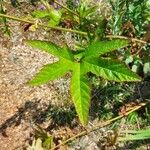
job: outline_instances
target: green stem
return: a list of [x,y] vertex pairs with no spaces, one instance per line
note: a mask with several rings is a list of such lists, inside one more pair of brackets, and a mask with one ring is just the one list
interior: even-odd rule
[[[75,33],[87,36],[87,33],[85,32],[80,31],[76,30],[68,29],[60,27],[56,27],[50,26],[40,23],[39,23],[36,25],[43,27],[49,28],[62,31]],[[28,20],[15,17],[16,16],[12,16],[0,13],[0,17],[2,17],[14,20],[21,22],[29,23],[30,24],[35,24],[35,22],[33,21]]]
[[63,8],[75,15],[79,17],[79,16],[80,15],[75,12],[71,10],[57,1],[58,0],[54,0],[54,2]]

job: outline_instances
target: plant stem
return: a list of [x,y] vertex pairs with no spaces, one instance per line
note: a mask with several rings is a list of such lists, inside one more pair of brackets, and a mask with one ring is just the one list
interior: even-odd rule
[[131,38],[123,36],[111,35],[107,35],[106,38],[115,38],[122,39],[126,39],[137,42],[145,44],[147,44],[147,42],[145,41],[134,38]]
[[99,129],[100,128],[104,127],[112,123],[113,122],[118,120],[124,117],[129,115],[131,113],[139,109],[144,106],[148,103],[150,103],[149,99],[146,103],[141,103],[137,106],[133,107],[134,108],[122,115],[120,115],[107,121],[103,123],[100,123],[100,124],[93,127],[93,128],[86,131],[84,131],[70,138],[63,142],[51,149],[52,150],[54,150],[58,148],[63,145],[64,145],[69,142],[73,141],[75,139],[90,133],[91,132]]
[[[56,27],[50,26],[40,23],[39,23],[36,25],[43,27],[49,28],[61,31],[68,32],[76,33],[78,34],[87,36],[88,35],[87,32],[80,31],[71,29],[68,29],[60,27]],[[31,24],[35,24],[35,22],[33,21],[28,20],[19,18],[17,17],[4,14],[0,13],[0,17],[2,17],[14,20],[21,22],[29,23]],[[148,42],[134,38],[130,38],[123,36],[106,35],[106,38],[111,38],[118,39],[116,38],[121,39],[126,39],[137,42],[144,44],[148,44]],[[92,33],[89,34],[93,35]]]
[[[41,23],[39,23],[36,25],[43,27],[49,28],[62,31],[75,33],[83,35],[87,35],[87,33],[85,32],[80,31],[76,30],[69,29],[58,27],[49,26]],[[0,17],[2,17],[14,20],[21,22],[30,23],[31,24],[35,24],[35,22],[33,21],[28,20],[15,17],[16,16],[12,16],[0,13]]]
[[75,15],[79,17],[79,16],[80,15],[75,12],[71,10],[57,1],[58,0],[54,0],[54,2],[60,6],[65,9],[69,12],[70,12]]

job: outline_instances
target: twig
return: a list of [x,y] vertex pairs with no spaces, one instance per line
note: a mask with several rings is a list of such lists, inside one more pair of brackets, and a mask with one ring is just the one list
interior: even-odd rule
[[[71,29],[68,29],[60,27],[56,27],[50,26],[40,23],[39,23],[36,25],[43,27],[49,28],[61,31],[76,33],[78,34],[87,36],[88,35],[87,32],[80,31]],[[14,20],[21,22],[29,23],[31,24],[35,24],[35,22],[33,21],[28,20],[19,18],[17,17],[4,14],[0,13],[0,17],[3,17]],[[140,42],[138,43],[148,44],[148,42],[134,38],[130,38],[123,36],[117,36],[111,35],[107,35],[106,38],[111,38],[118,39],[116,38],[123,39],[127,39],[133,41]],[[89,34],[93,35],[92,33]]]
[[129,115],[131,113],[139,109],[144,106],[148,103],[150,102],[150,101],[145,102],[147,103],[141,103],[140,105],[136,106],[131,110],[122,115],[120,115],[114,118],[103,123],[101,123],[93,127],[93,128],[86,131],[84,131],[72,137],[61,143],[53,148],[50,149],[53,150],[54,150],[58,148],[63,145],[64,145],[69,142],[73,141],[75,139],[90,133],[91,132],[103,127],[104,127],[112,123],[113,122],[122,118]]
[[[85,32],[80,31],[71,29],[69,29],[58,27],[49,26],[41,23],[39,23],[36,25],[43,27],[49,28],[61,31],[70,32],[79,34],[84,35],[88,36],[87,35],[87,33]],[[21,22],[30,23],[31,24],[35,24],[35,22],[33,21],[28,20],[19,18],[17,17],[4,14],[0,13],[0,17],[3,17],[14,20]]]
[[137,42],[145,44],[147,44],[147,42],[145,41],[134,38],[131,38],[123,36],[117,36],[111,35],[107,35],[106,38],[113,38],[126,39]]
[[136,121],[138,129],[140,130],[141,129],[140,126],[138,118],[136,116]]
[[140,53],[142,49],[141,48],[135,53],[130,55],[135,56],[139,54],[140,54]]

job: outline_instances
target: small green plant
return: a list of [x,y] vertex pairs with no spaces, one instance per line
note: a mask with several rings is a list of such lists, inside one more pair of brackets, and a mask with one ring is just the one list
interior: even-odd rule
[[150,139],[150,129],[146,129],[142,130],[137,130],[139,131],[132,130],[121,132],[124,133],[123,136],[118,138],[119,141],[126,141],[141,140]]
[[122,31],[122,28],[121,30],[123,23],[123,18],[125,14],[126,13],[128,0],[117,0],[113,1],[115,0],[111,0],[109,1],[112,8],[112,17],[109,22],[109,26],[111,29],[112,34],[115,35],[120,35]]
[[90,105],[91,93],[91,86],[88,79],[88,73],[90,72],[107,80],[112,80],[117,82],[130,81],[140,81],[140,77],[129,70],[124,64],[117,60],[113,60],[113,59],[107,57],[103,57],[103,55],[109,52],[128,46],[129,42],[126,40],[120,40],[116,39],[116,40],[107,41],[95,42],[90,45],[83,51],[78,51],[74,52],[72,51],[67,47],[61,48],[51,42],[35,40],[28,40],[27,43],[29,45],[42,50],[51,54],[59,58],[59,61],[56,62],[52,64],[48,64],[44,66],[38,74],[30,81],[29,80],[29,84],[34,85],[38,85],[43,84],[55,79],[59,78],[69,72],[73,73],[72,74],[71,85],[71,93],[72,99],[74,103],[76,111],[82,124],[82,125],[86,125],[88,122],[88,114]]
[[58,10],[56,10],[52,7],[48,8],[50,9],[41,10],[37,10],[33,11],[31,15],[35,18],[38,19],[46,19],[46,22],[48,20],[47,24],[50,26],[55,26],[59,24],[61,19],[61,12]]
[[53,141],[53,137],[49,134],[43,129],[39,126],[38,125],[35,129],[34,127],[35,136],[34,141],[33,139],[32,144],[27,147],[27,150],[48,150],[52,148],[54,144]]

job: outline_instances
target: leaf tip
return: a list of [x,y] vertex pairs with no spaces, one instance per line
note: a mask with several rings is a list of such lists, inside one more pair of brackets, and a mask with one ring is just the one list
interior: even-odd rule
[[32,79],[28,81],[27,80],[26,85],[33,87],[34,86],[42,85],[41,84],[35,81],[33,80],[35,79]]
[[30,40],[24,40],[24,44],[25,43],[28,45],[32,45],[32,42],[34,41]]
[[30,81],[28,81],[27,80],[26,85],[31,86],[36,86],[34,85],[36,84],[32,83],[31,79]]

